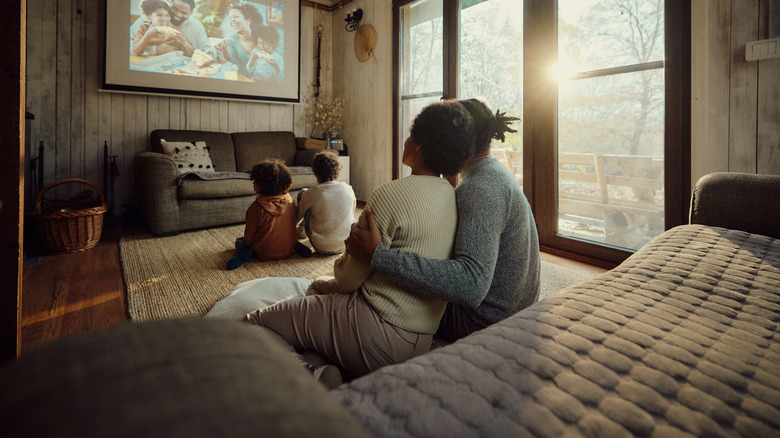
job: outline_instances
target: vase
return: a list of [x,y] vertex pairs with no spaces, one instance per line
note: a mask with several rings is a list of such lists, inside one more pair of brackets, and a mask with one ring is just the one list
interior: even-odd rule
[[330,133],[329,132],[325,132],[324,134],[323,132],[323,138],[325,142],[325,148],[327,149],[331,149],[331,142],[332,138]]

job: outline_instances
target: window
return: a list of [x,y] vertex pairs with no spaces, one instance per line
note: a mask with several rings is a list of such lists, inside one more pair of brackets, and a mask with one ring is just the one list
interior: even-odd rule
[[[410,131],[411,123],[420,111],[427,105],[444,97],[444,86],[443,53],[444,43],[443,0],[418,0],[402,6],[399,11],[400,27],[403,33],[399,40],[400,64],[398,82],[401,88],[398,105],[397,135],[401,142],[396,142],[401,148]],[[400,177],[408,176],[412,170],[401,163],[402,153],[398,153],[395,164]]]
[[689,135],[690,103],[690,3],[667,0],[533,0],[422,0],[414,2],[396,1],[398,111],[396,148],[400,149],[414,115],[428,102],[444,97],[486,97],[494,108],[522,118],[518,132],[493,145],[493,156],[503,162],[515,176],[532,204],[543,248],[617,264],[662,230],[685,222],[690,185]]

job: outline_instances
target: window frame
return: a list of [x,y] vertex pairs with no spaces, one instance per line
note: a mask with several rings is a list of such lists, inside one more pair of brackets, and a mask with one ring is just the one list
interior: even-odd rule
[[[541,0],[524,0],[524,31],[523,125],[523,190],[531,205],[538,229],[541,249],[547,252],[608,267],[616,266],[634,252],[557,235],[557,85],[549,75],[550,68],[557,60],[557,1]],[[688,222],[688,208],[691,190],[690,173],[691,93],[691,3],[665,0],[665,43],[664,67],[665,89],[664,144],[665,230]],[[460,0],[443,0],[444,40],[444,96],[458,96]],[[400,140],[398,133],[399,72],[400,8],[416,0],[393,0],[393,127],[393,178],[399,178],[398,158]]]

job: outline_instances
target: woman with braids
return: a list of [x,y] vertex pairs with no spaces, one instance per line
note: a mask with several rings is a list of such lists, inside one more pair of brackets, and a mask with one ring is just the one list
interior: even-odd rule
[[514,176],[495,158],[490,157],[491,139],[504,140],[504,132],[514,132],[507,125],[516,119],[498,112],[494,115],[485,103],[476,99],[460,100],[473,117],[475,128],[475,151],[462,172],[462,182],[456,189],[458,209],[458,226],[454,257],[448,260],[434,260],[412,253],[389,247],[380,239],[370,213],[365,220],[370,227],[354,227],[346,243],[347,252],[388,277],[402,287],[431,298],[447,301],[448,305],[436,335],[449,341],[453,341],[508,317],[538,300],[540,283],[540,258],[537,230],[530,207]]
[[[305,297],[292,299],[249,313],[244,321],[270,329],[299,352],[313,350],[356,375],[362,375],[386,365],[401,362],[429,351],[434,334],[447,305],[444,300],[418,295],[414,288],[401,287],[386,275],[372,270],[370,266],[344,253],[334,264],[335,280],[316,280]],[[358,223],[366,228],[366,212],[370,211],[383,245],[392,250],[400,250],[431,259],[446,259],[452,256],[457,225],[457,212],[455,190],[442,175],[457,174],[473,151],[472,119],[464,106],[456,101],[446,101],[427,105],[415,119],[404,148],[403,162],[412,168],[411,175],[379,186],[371,195]]]

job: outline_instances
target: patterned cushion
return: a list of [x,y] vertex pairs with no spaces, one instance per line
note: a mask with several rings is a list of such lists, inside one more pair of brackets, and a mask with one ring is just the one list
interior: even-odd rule
[[188,142],[171,142],[161,139],[161,144],[165,153],[173,159],[180,173],[193,172],[215,172],[214,168],[208,152],[209,148],[204,141]]

